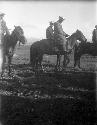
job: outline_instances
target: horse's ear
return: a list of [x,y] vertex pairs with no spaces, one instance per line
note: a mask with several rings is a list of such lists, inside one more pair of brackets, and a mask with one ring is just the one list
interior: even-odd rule
[[78,32],[78,29],[75,31]]
[[76,31],[77,32],[79,32],[78,28]]
[[14,27],[16,28],[15,24]]

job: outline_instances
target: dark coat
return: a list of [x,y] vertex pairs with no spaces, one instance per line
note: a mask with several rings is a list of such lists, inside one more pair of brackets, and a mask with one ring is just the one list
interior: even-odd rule
[[49,39],[53,39],[54,37],[53,33],[53,29],[50,25],[46,30],[46,38]]

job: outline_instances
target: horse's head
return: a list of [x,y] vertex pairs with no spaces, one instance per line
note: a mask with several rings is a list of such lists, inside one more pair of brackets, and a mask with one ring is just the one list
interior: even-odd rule
[[14,32],[16,36],[18,41],[19,41],[23,44],[25,44],[27,41],[24,35],[24,33],[23,29],[19,26],[13,26],[15,27]]
[[81,41],[82,42],[86,43],[87,40],[83,34],[80,30],[77,30],[76,33],[77,40]]

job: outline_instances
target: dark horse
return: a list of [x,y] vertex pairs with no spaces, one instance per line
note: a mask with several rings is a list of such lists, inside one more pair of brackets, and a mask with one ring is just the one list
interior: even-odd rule
[[75,68],[76,66],[79,70],[80,66],[80,59],[82,55],[87,54],[95,57],[96,55],[97,57],[97,44],[92,43],[88,42],[84,43],[80,43],[79,45],[75,50],[74,58],[74,62]]
[[[60,65],[60,55],[64,55],[64,59],[68,58],[67,57],[66,55],[69,53],[70,53],[71,50],[74,50],[74,47],[77,42],[77,40],[84,41],[86,41],[86,39],[84,35],[83,35],[81,31],[77,30],[76,32],[72,34],[68,39],[67,37],[67,41],[66,43],[68,50],[68,52],[65,52],[61,50],[56,51],[55,52],[54,47],[58,48],[58,46],[54,46],[53,41],[48,41],[47,39],[43,39],[39,41],[34,42],[31,46],[30,49],[30,62],[33,67],[37,67],[38,65],[41,66],[41,64],[43,57],[44,54],[53,55],[57,55],[58,59],[57,57],[57,67],[58,65],[58,60]],[[59,43],[60,45],[60,42]]]
[[4,39],[2,47],[2,51],[3,55],[2,59],[3,57],[2,68],[2,74],[3,74],[5,66],[6,58],[7,56],[8,60],[9,72],[10,74],[10,67],[12,60],[12,59],[14,52],[15,47],[18,41],[22,43],[23,44],[25,44],[27,40],[26,39],[24,35],[24,33],[23,29],[19,26],[13,26],[15,27],[11,34],[12,35],[6,35],[5,34]]

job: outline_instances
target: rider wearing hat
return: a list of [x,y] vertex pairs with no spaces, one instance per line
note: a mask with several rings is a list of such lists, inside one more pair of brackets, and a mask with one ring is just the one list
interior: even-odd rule
[[10,34],[10,33],[6,25],[6,23],[3,18],[5,14],[1,12],[0,13],[0,44],[4,43],[3,42],[4,36],[6,34]]
[[[62,23],[65,19],[62,17],[60,15],[58,21],[54,23],[54,36],[56,43],[57,44],[62,46],[60,46],[62,50],[63,49],[65,52],[67,50],[66,43],[67,39],[66,41],[66,37],[70,36],[64,32],[61,24],[62,24]],[[58,43],[59,42],[61,43]]]
[[92,40],[95,45],[97,45],[97,25],[96,25],[94,30],[93,31],[92,36]]
[[[5,47],[4,42],[4,35],[7,34],[5,35],[10,34],[6,25],[6,23],[3,18],[5,14],[1,12],[0,13],[0,56],[4,57],[5,50],[4,47],[5,49],[4,45]],[[1,68],[0,66],[0,73],[1,73],[4,67],[3,63],[2,65],[3,61],[4,59],[5,61],[5,58],[1,58],[0,64],[1,62],[2,66]]]
[[46,30],[46,38],[49,40],[53,40],[54,39],[53,28],[53,22],[52,21],[48,23],[51,24],[49,26]]

